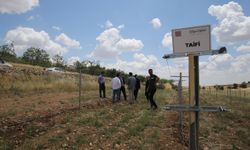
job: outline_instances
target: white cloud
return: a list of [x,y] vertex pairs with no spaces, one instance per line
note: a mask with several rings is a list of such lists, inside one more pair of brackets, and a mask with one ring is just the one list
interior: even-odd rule
[[34,16],[30,16],[26,19],[29,21],[34,20],[35,17]]
[[133,72],[135,74],[142,74],[142,75],[147,73],[147,70],[150,68],[154,68],[152,69],[159,68],[156,66],[160,66],[158,59],[153,55],[150,55],[146,56],[142,53],[135,53],[133,56],[133,60],[131,61],[127,61],[119,59],[117,61],[115,64],[109,64],[105,66],[108,68],[115,68],[119,70],[122,70],[126,72]]
[[28,17],[27,20],[27,21],[31,21],[36,19],[40,19],[40,15],[36,14],[38,15],[33,15]]
[[225,84],[240,83],[244,81],[249,81],[249,78],[250,70],[248,66],[250,65],[250,54],[242,55],[234,57],[229,54],[224,54],[222,55],[210,56],[208,60],[204,62],[200,62],[200,74],[201,80],[200,80],[202,84],[208,84],[212,85],[219,84]]
[[76,56],[77,57],[70,57],[67,62],[67,65],[70,66],[74,65],[75,62],[80,61],[80,58]]
[[76,40],[69,38],[65,33],[61,33],[60,35],[55,38],[55,42],[56,41],[62,44],[71,48],[80,48],[80,42]]
[[5,13],[12,14],[16,13],[19,14],[24,13],[39,5],[39,0],[0,0],[0,13],[4,14]]
[[52,26],[52,29],[59,31],[61,31],[61,28],[57,26]]
[[14,41],[14,44],[16,52],[18,55],[22,55],[23,52],[27,50],[25,49],[32,47],[41,48],[45,50],[52,56],[56,54],[63,54],[67,52],[68,51],[64,46],[63,48],[60,44],[56,43],[50,39],[49,34],[44,31],[36,31],[32,28],[24,27],[18,27],[18,28],[11,30],[10,30],[6,33],[5,40],[8,41]]
[[111,23],[108,19],[105,24],[105,28],[109,28],[113,27],[112,21]]
[[88,56],[102,59],[106,59],[113,58],[123,53],[123,52],[136,51],[137,51],[143,48],[144,45],[143,44],[141,40],[131,39],[127,39],[123,38],[120,34],[120,30],[117,28],[114,27],[112,28],[107,29],[100,34],[96,39],[99,43],[94,50],[94,51]]
[[156,30],[157,29],[161,27],[162,26],[161,22],[159,18],[153,18],[150,22],[153,26]]
[[[250,68],[248,67],[250,64],[250,54],[234,57],[229,54],[224,54],[222,55],[210,56],[207,61],[200,61],[200,81],[201,85],[229,84],[236,83],[240,83],[244,81],[249,81]],[[169,79],[171,75],[179,75],[180,71],[184,75],[188,75],[188,58],[180,58],[172,60],[169,60],[169,63],[161,64],[156,56],[152,55],[146,55],[142,53],[135,53],[133,56],[133,60],[129,61],[118,59],[115,64],[108,64],[103,66],[110,68],[114,68],[118,70],[122,70],[126,72],[132,72],[135,74],[148,75],[147,69],[152,68],[155,74],[162,78]],[[183,84],[188,86],[188,80]]]
[[118,29],[122,29],[126,26],[123,24],[121,25],[120,26],[119,24]]
[[[133,56],[133,60],[131,61],[127,61],[119,59],[116,60],[118,61],[114,64],[112,64],[104,65],[108,68],[114,68],[118,70],[122,70],[126,72],[132,72],[135,74],[143,75],[147,76],[148,74],[148,69],[151,68],[153,69],[155,74],[159,76],[161,78],[170,79],[170,76],[173,75],[178,75],[180,71],[181,72],[186,75],[187,73],[187,68],[184,68],[176,67],[180,64],[174,64],[173,66],[169,66],[166,64],[162,65],[159,61],[157,57],[153,55],[146,55],[142,53],[135,53]],[[178,59],[182,61],[184,60]],[[188,63],[186,62],[185,62],[186,64]]]
[[120,39],[116,44],[117,49],[122,50],[120,51],[125,51],[136,50],[141,49],[143,47],[143,43],[139,40],[133,39]]
[[172,49],[172,36],[170,31],[168,34],[167,32],[164,36],[163,40],[162,41],[162,45],[165,47]]
[[249,74],[247,74],[247,70],[248,72],[250,71],[249,67],[250,63],[249,64],[250,60],[250,54],[245,54],[247,55],[242,55],[235,58],[232,63],[232,66],[235,71],[237,71],[237,73],[241,73],[246,74],[249,76]]
[[216,17],[218,21],[218,25],[215,26],[212,31],[212,34],[215,35],[217,42],[222,43],[220,44],[227,43],[233,43],[239,41],[243,41],[250,40],[250,17],[244,15],[242,7],[237,3],[235,2],[229,2],[228,4],[220,5],[211,5],[208,9],[208,13],[211,15]]
[[237,48],[236,50],[240,52],[250,52],[250,42],[247,43],[242,45]]

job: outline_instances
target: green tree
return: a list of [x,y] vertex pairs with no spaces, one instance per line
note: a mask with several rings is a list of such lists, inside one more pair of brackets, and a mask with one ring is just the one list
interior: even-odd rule
[[51,65],[51,64],[50,60],[49,55],[45,50],[38,48],[30,47],[32,48],[27,49],[26,53],[25,51],[22,58],[22,59],[26,62],[33,65],[37,65],[45,67],[50,67]]
[[55,57],[54,55],[52,59],[54,63],[53,65],[56,67],[66,68],[65,67],[65,62],[62,55],[56,54]]
[[14,43],[12,42],[13,43],[2,45],[0,47],[0,58],[5,60],[8,61],[13,62],[17,62],[18,60],[16,56],[15,50],[14,47]]
[[77,72],[80,72],[78,71],[83,70],[84,67],[82,63],[78,61],[77,60],[74,64],[74,66]]
[[238,88],[238,84],[236,83],[233,84],[233,89],[237,89]]
[[246,82],[242,82],[240,85],[241,88],[247,88],[247,83]]

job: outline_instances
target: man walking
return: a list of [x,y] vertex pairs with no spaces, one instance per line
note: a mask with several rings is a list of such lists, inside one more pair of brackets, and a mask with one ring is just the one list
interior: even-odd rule
[[146,88],[146,92],[152,109],[157,109],[157,106],[154,100],[154,95],[156,91],[156,84],[159,80],[159,77],[154,74],[153,75],[153,70],[151,69],[149,69],[148,72],[150,76],[147,79],[147,84],[148,84]]
[[138,92],[140,88],[140,80],[137,76],[136,73],[134,76],[136,80],[136,83],[134,92],[135,100],[137,100],[138,94]]
[[101,72],[101,73],[98,77],[99,91],[100,98],[106,98],[105,87],[105,79],[103,75],[103,72]]
[[132,73],[133,72],[129,72],[128,82],[128,86],[129,98],[129,103],[132,104],[133,103],[135,99],[134,96],[134,92],[135,88],[136,80]]
[[112,97],[113,103],[114,103],[120,100],[120,93],[121,83],[119,77],[119,73],[117,73],[116,77],[115,77],[111,80],[111,84],[113,93]]

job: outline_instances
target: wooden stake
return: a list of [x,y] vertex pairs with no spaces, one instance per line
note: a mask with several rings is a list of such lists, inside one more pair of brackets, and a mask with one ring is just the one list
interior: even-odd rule
[[[199,57],[197,56],[189,55],[189,105],[192,106],[199,106]],[[198,145],[199,141],[198,137],[199,127],[199,112],[190,112],[189,119],[189,128],[190,126],[189,135],[189,149],[192,150],[198,150]]]

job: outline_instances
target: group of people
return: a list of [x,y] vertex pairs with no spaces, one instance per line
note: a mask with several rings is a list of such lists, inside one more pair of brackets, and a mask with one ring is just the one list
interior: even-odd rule
[[[126,90],[125,85],[125,80],[123,76],[119,73],[117,73],[115,77],[111,79],[112,95],[112,101],[113,103],[117,102],[121,100],[121,93],[123,94],[124,100],[127,100]],[[153,109],[157,109],[157,106],[154,100],[154,95],[156,91],[156,83],[158,82],[159,78],[159,77],[154,74],[152,69],[150,69],[148,70],[149,76],[146,77],[146,80],[145,95],[150,104],[151,108]],[[136,101],[137,101],[138,94],[140,87],[140,80],[135,73],[135,75],[134,76],[132,72],[129,72],[129,75],[127,80],[128,100],[131,105],[132,104]],[[99,92],[100,98],[106,98],[105,83],[105,79],[103,73],[101,73],[98,77],[99,88]]]
[[[121,73],[117,73],[116,77],[114,77],[111,81],[112,88],[113,92],[113,96],[112,97],[113,103],[120,101],[121,92],[122,94],[123,92],[124,100],[127,100],[126,92],[125,87],[125,81],[124,77],[119,74]],[[128,98],[130,104],[131,104],[135,101],[136,101],[138,96],[138,92],[140,88],[140,81],[136,74],[134,77],[131,71],[127,80]]]

